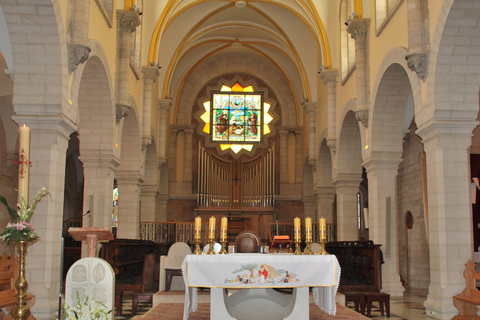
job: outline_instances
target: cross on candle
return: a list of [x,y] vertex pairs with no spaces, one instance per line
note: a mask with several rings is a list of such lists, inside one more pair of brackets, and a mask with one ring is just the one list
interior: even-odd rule
[[22,194],[24,199],[27,204],[29,203],[29,167],[31,163],[29,160],[30,156],[30,128],[25,126],[19,128],[19,160],[18,164],[20,164],[19,169],[18,192],[19,190],[19,204],[20,202],[20,193]]

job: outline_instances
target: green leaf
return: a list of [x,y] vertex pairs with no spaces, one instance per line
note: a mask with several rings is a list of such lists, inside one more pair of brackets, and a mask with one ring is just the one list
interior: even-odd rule
[[0,202],[2,202],[6,207],[10,216],[14,221],[14,222],[18,222],[19,218],[18,214],[17,214],[16,210],[15,210],[9,206],[6,199],[2,196],[0,196]]

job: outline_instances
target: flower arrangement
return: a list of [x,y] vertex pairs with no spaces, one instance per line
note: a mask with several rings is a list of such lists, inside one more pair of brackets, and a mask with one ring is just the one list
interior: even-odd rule
[[47,194],[52,197],[47,189],[43,188],[33,197],[35,198],[29,207],[20,191],[19,193],[20,197],[20,202],[17,206],[17,210],[16,211],[8,205],[7,201],[4,197],[0,196],[0,200],[7,208],[9,215],[13,219],[13,223],[8,223],[5,230],[0,234],[2,241],[8,245],[12,242],[16,245],[22,240],[27,241],[30,239],[38,237],[33,226],[29,223],[38,201]]
[[107,306],[98,300],[90,299],[87,295],[84,302],[80,298],[79,292],[77,290],[77,296],[76,303],[74,307],[72,307],[65,302],[63,306],[64,311],[63,314],[63,319],[74,320],[107,320],[109,315],[113,310],[107,310]]

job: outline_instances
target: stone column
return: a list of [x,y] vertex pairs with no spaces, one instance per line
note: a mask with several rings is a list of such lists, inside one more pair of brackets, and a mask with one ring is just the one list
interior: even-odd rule
[[288,132],[289,131],[284,128],[279,128],[278,132],[280,137],[280,168],[280,182],[281,184],[286,183],[288,183],[288,178],[287,157],[287,138]]
[[308,162],[310,166],[314,169],[316,165],[316,141],[317,135],[316,131],[317,115],[317,102],[305,102],[304,107],[305,111],[308,116],[309,132],[308,130],[309,147]]
[[327,223],[336,223],[335,218],[333,214],[333,203],[335,200],[335,187],[318,187],[315,195],[317,206],[317,213],[316,222],[318,222],[318,219],[322,217],[325,218]]
[[407,0],[408,33],[408,42],[409,46],[406,58],[408,66],[412,71],[416,72],[421,79],[425,80],[427,74],[429,41],[428,30],[430,30],[424,26],[428,23],[428,18],[426,14],[426,8],[423,8],[424,0]]
[[79,64],[84,63],[88,59],[91,49],[88,45],[89,13],[90,15],[90,1],[86,0],[78,0],[73,2],[74,9],[73,16],[71,19],[72,28],[71,29],[71,38],[68,43],[69,73],[74,72]]
[[157,185],[143,185],[141,189],[141,194],[140,198],[141,202],[141,206],[140,221],[156,221],[156,208],[158,189]]
[[138,171],[132,170],[133,171],[125,170],[117,171],[115,177],[117,181],[119,193],[118,210],[118,225],[117,238],[139,239],[139,218],[140,214],[139,210],[141,186],[143,182],[143,179]]
[[328,117],[328,132],[326,140],[327,141],[327,145],[334,153],[336,150],[336,115],[337,95],[336,91],[338,74],[338,70],[334,70],[322,69],[320,73],[320,77],[323,81],[327,88]]
[[426,153],[427,169],[428,203],[428,215],[430,267],[430,284],[427,299],[424,303],[427,315],[439,319],[450,319],[459,312],[453,305],[451,297],[462,292],[465,287],[465,280],[463,274],[466,262],[472,258],[473,244],[473,231],[469,193],[470,176],[468,148],[471,144],[471,133],[477,124],[473,117],[468,121],[431,121],[419,128],[417,132],[423,139],[424,149]]
[[[167,115],[172,105],[172,99],[166,98],[168,99],[161,99],[159,102],[159,137],[158,141],[159,147],[158,145],[159,155],[159,167],[166,163],[167,156],[166,156],[167,122]],[[169,145],[172,147],[172,144]]]
[[169,200],[168,194],[161,194],[156,197],[157,203],[155,217],[156,221],[166,221],[167,219],[167,206],[168,198]]
[[403,296],[404,288],[401,283],[399,273],[398,248],[397,239],[398,241],[397,211],[396,204],[398,167],[402,160],[401,154],[382,152],[377,156],[373,151],[371,157],[365,161],[364,166],[368,172],[369,196],[369,234],[370,238],[376,244],[382,244],[381,248],[385,263],[382,267],[382,290],[391,294],[391,296]]
[[190,189],[191,191],[192,177],[192,161],[193,157],[192,152],[192,140],[193,136],[194,128],[193,126],[189,126],[184,129],[185,135],[185,149],[184,170],[184,176],[183,181],[186,183],[190,184]]
[[140,17],[137,11],[131,11],[117,10],[117,20],[119,24],[120,41],[119,45],[118,62],[118,66],[119,72],[118,72],[116,112],[116,117],[117,123],[125,116],[129,113],[130,106],[128,102],[129,85],[131,45],[132,45],[132,34],[141,23]]
[[[32,310],[37,319],[54,319],[58,308],[58,290],[60,283],[60,259],[64,200],[65,166],[66,153],[70,134],[76,130],[75,124],[62,114],[58,115],[27,115],[18,110],[22,107],[17,104],[16,109],[17,115],[13,116],[13,120],[21,126],[25,125],[31,128],[31,138],[30,159],[32,163],[30,171],[30,200],[43,186],[50,191],[52,197],[46,196],[39,202],[32,217],[31,222],[41,240],[35,243],[29,250],[27,258],[27,280],[29,287],[29,292],[34,292],[36,296],[36,302]],[[25,105],[26,109],[31,106]]]
[[357,194],[359,190],[359,186],[362,180],[361,174],[345,174],[343,175],[339,175],[333,182],[336,191],[337,199],[337,241],[358,240],[358,232],[359,233],[357,221],[358,221],[357,214]]
[[[295,172],[295,183],[300,185],[301,188],[303,185],[303,174],[304,160],[302,155],[303,151],[304,141],[303,132],[303,128],[297,127],[295,127],[295,132],[294,130],[295,138],[295,150],[292,152],[295,152],[295,164],[294,168]],[[303,191],[300,191],[300,195],[301,193]],[[293,151],[288,151],[291,152]]]
[[151,133],[152,129],[151,127],[152,109],[152,99],[153,83],[155,83],[159,75],[158,67],[152,66],[154,67],[143,67],[142,72],[144,76],[143,101],[143,108],[142,115],[143,113],[142,134],[142,148],[146,148],[151,143],[152,137]]
[[83,212],[91,211],[89,215],[84,216],[83,225],[87,227],[112,227],[112,202],[114,182],[115,175],[115,171],[119,164],[119,160],[112,154],[100,154],[97,152],[88,152],[88,150],[82,150],[79,159],[83,163],[84,171],[84,208]]
[[368,112],[369,108],[368,97],[369,96],[368,91],[369,80],[367,54],[367,41],[370,23],[370,19],[352,19],[349,23],[347,30],[355,41],[356,69],[356,91],[357,107],[355,111],[357,120],[361,122],[366,127],[368,127]]

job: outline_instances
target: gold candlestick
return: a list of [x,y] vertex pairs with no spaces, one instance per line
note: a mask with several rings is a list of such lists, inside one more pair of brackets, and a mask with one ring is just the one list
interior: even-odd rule
[[325,243],[326,243],[325,241],[321,241],[320,243],[321,247],[320,251],[317,253],[315,254],[318,255],[329,255],[329,254],[325,249]]
[[304,254],[307,255],[312,255],[316,254],[312,251],[311,247],[312,241],[310,240],[311,241],[306,241],[306,247],[304,251]]
[[26,301],[28,285],[27,281],[25,277],[25,258],[27,254],[27,248],[29,244],[29,241],[20,240],[17,246],[17,251],[19,255],[19,275],[16,282],[15,286],[18,292],[15,296],[17,299],[17,304],[10,313],[15,319],[20,320],[26,320],[31,314],[30,308],[26,305]]
[[213,238],[209,238],[209,248],[206,254],[209,255],[214,255],[216,254],[214,248],[214,246],[215,242]]
[[228,242],[224,241],[219,242],[221,243],[221,249],[219,253],[220,254],[228,254],[228,252],[226,250],[226,243]]
[[292,254],[297,255],[303,255],[303,254],[300,249],[300,241],[295,241],[295,248],[296,246],[294,253]]
[[195,240],[195,249],[193,253],[193,254],[198,255],[202,255],[203,253],[200,249],[200,245],[201,241],[199,240]]

